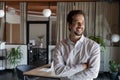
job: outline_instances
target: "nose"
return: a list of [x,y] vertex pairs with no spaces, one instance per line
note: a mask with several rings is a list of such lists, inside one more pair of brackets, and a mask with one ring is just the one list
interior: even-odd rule
[[81,23],[78,23],[78,26],[81,26]]

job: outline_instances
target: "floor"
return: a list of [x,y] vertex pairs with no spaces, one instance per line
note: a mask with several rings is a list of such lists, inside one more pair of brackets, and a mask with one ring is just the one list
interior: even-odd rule
[[12,72],[14,71],[11,70],[2,70],[4,71],[0,70],[0,80],[18,80],[16,74]]
[[[11,70],[3,70],[5,71],[0,71],[0,80],[18,80],[17,77],[16,73],[15,73]],[[99,74],[99,75],[97,79],[93,79],[96,80],[110,80],[109,75],[108,73],[103,73]],[[38,79],[41,80],[47,80],[45,79]],[[118,80],[117,78],[116,80]],[[53,80],[53,79],[52,78],[52,80]]]

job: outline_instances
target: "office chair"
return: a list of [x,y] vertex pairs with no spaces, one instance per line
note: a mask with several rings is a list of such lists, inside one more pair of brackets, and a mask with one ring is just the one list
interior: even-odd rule
[[[24,80],[24,75],[22,74],[26,71],[36,68],[35,66],[31,65],[18,65],[17,67],[16,65],[16,70],[17,76],[19,80]],[[26,79],[27,80],[37,80],[39,78],[37,77],[28,76]]]

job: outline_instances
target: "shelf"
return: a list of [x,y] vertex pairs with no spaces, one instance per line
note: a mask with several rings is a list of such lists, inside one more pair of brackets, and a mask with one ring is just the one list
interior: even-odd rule
[[4,56],[0,56],[0,60],[5,60],[7,58]]
[[0,63],[1,61],[0,66],[0,70],[3,70],[7,68],[7,49],[0,49]]

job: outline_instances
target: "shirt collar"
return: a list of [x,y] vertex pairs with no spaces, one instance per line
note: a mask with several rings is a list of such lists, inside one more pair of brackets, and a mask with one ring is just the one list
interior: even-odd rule
[[79,40],[77,41],[82,42],[83,42],[83,41],[85,37],[83,34]]

